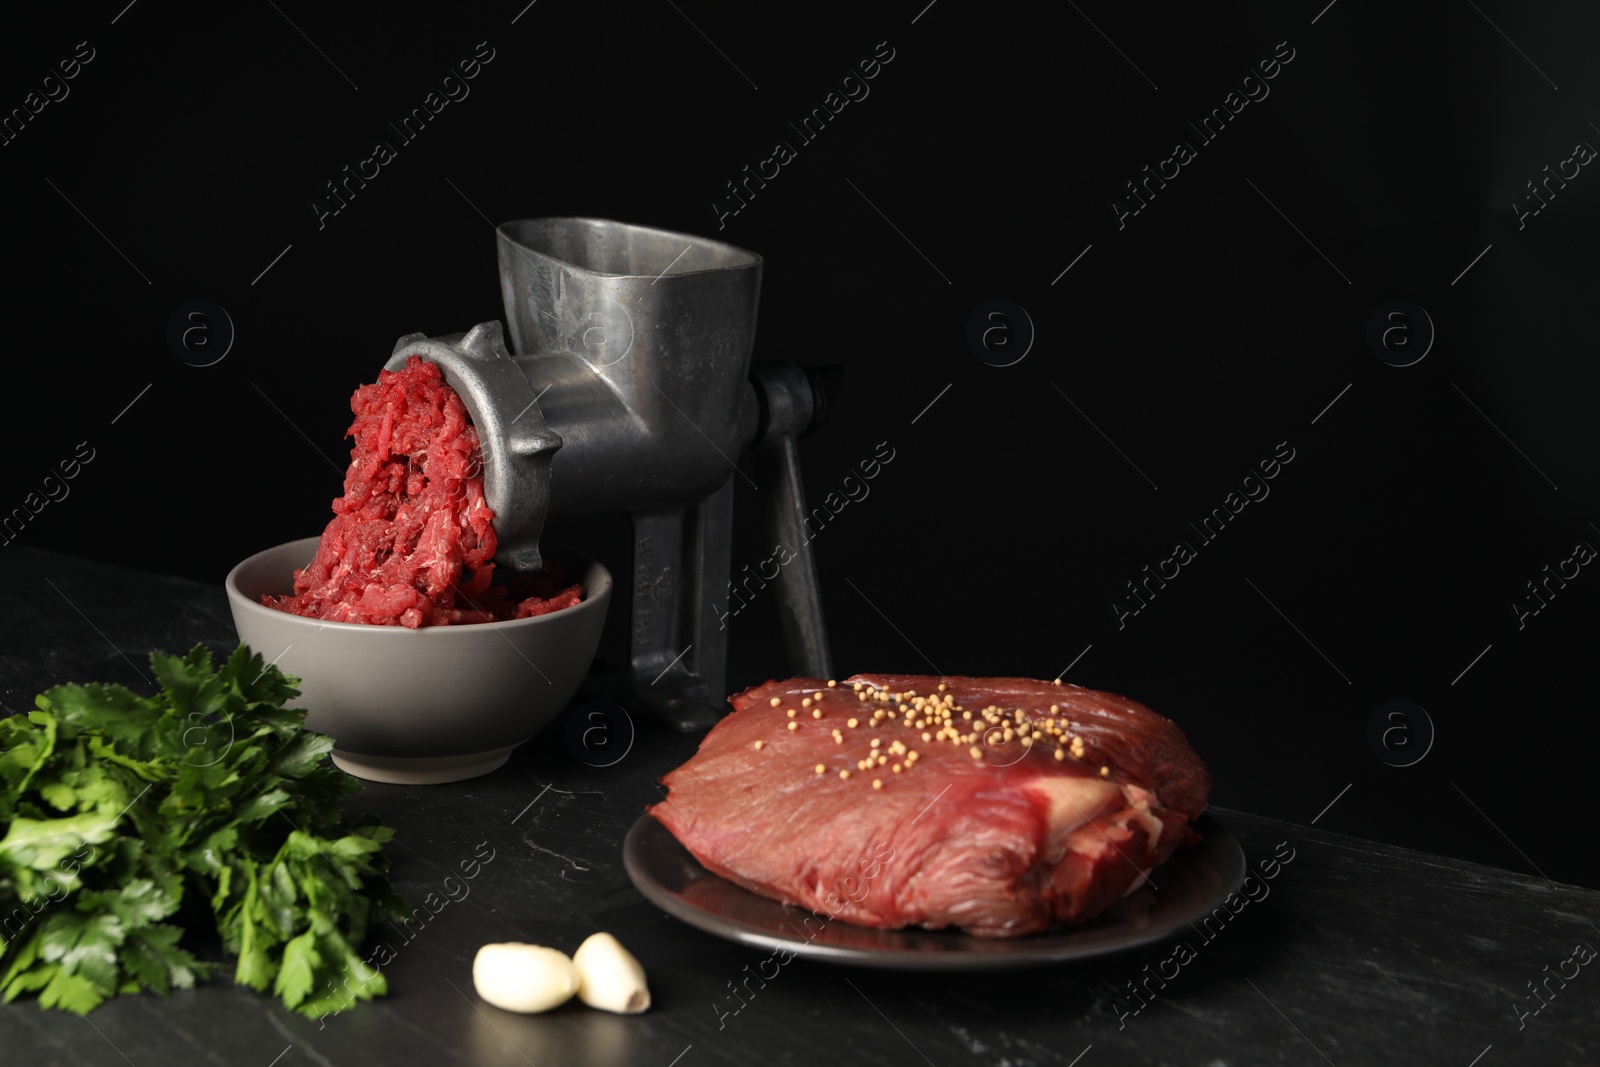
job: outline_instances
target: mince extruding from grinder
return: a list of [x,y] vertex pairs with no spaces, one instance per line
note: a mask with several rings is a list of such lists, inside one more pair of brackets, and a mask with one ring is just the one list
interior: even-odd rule
[[545,614],[580,602],[582,586],[568,583],[552,564],[535,575],[515,577],[511,589],[492,583],[497,542],[492,511],[485,502],[480,441],[460,399],[435,366],[412,354],[401,371],[382,371],[377,383],[360,386],[350,401],[356,418],[346,435],[355,438],[343,496],[332,503],[335,516],[323,532],[314,561],[295,573],[294,595],[262,598],[266,606],[328,621],[417,627],[510,620]]

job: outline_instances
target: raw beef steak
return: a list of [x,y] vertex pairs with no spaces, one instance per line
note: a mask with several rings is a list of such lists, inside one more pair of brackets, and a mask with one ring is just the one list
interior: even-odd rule
[[1091,918],[1118,902],[1193,833],[1187,825],[1206,808],[1211,776],[1175,724],[1132,700],[1076,686],[1014,678],[860,675],[838,683],[806,678],[768,682],[729,699],[735,710],[709,732],[695,756],[663,778],[668,796],[649,810],[708,870],[765,896],[865,925],[888,928],[956,926],[980,936],[1013,937]]

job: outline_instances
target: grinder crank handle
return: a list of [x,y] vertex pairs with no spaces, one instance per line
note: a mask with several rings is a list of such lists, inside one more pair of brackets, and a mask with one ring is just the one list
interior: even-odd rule
[[777,571],[778,608],[791,668],[800,675],[826,679],[834,677],[821,598],[819,577],[808,534],[808,515],[796,441],[821,425],[830,398],[842,376],[842,368],[806,368],[783,361],[761,361],[752,365],[751,379],[760,402],[760,423],[754,446],[762,488],[763,509],[770,542],[788,547],[791,557]]

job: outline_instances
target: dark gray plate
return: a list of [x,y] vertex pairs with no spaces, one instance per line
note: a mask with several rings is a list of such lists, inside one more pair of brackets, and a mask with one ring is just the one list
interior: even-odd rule
[[809,912],[761,896],[707,871],[662,824],[646,814],[630,829],[622,856],[628,876],[645,897],[682,921],[725,939],[769,949],[785,949],[809,958],[879,968],[932,970],[995,970],[1085,959],[1153,943],[1207,914],[1242,884],[1247,866],[1238,840],[1209,812],[1194,823],[1203,841],[1179,850],[1151,875],[1152,879],[1105,914],[1087,923],[1012,939],[980,938],[952,931],[882,930],[837,920],[818,926]]

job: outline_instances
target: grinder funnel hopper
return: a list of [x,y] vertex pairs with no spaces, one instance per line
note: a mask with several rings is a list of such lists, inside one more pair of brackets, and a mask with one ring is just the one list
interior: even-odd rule
[[705,497],[735,473],[734,461],[747,440],[745,421],[757,417],[748,383],[762,268],[760,256],[719,242],[603,220],[537,219],[507,223],[497,230],[501,288],[514,353],[531,380],[549,389],[539,400],[547,424],[563,437],[567,448],[551,471],[552,514],[626,510]]

